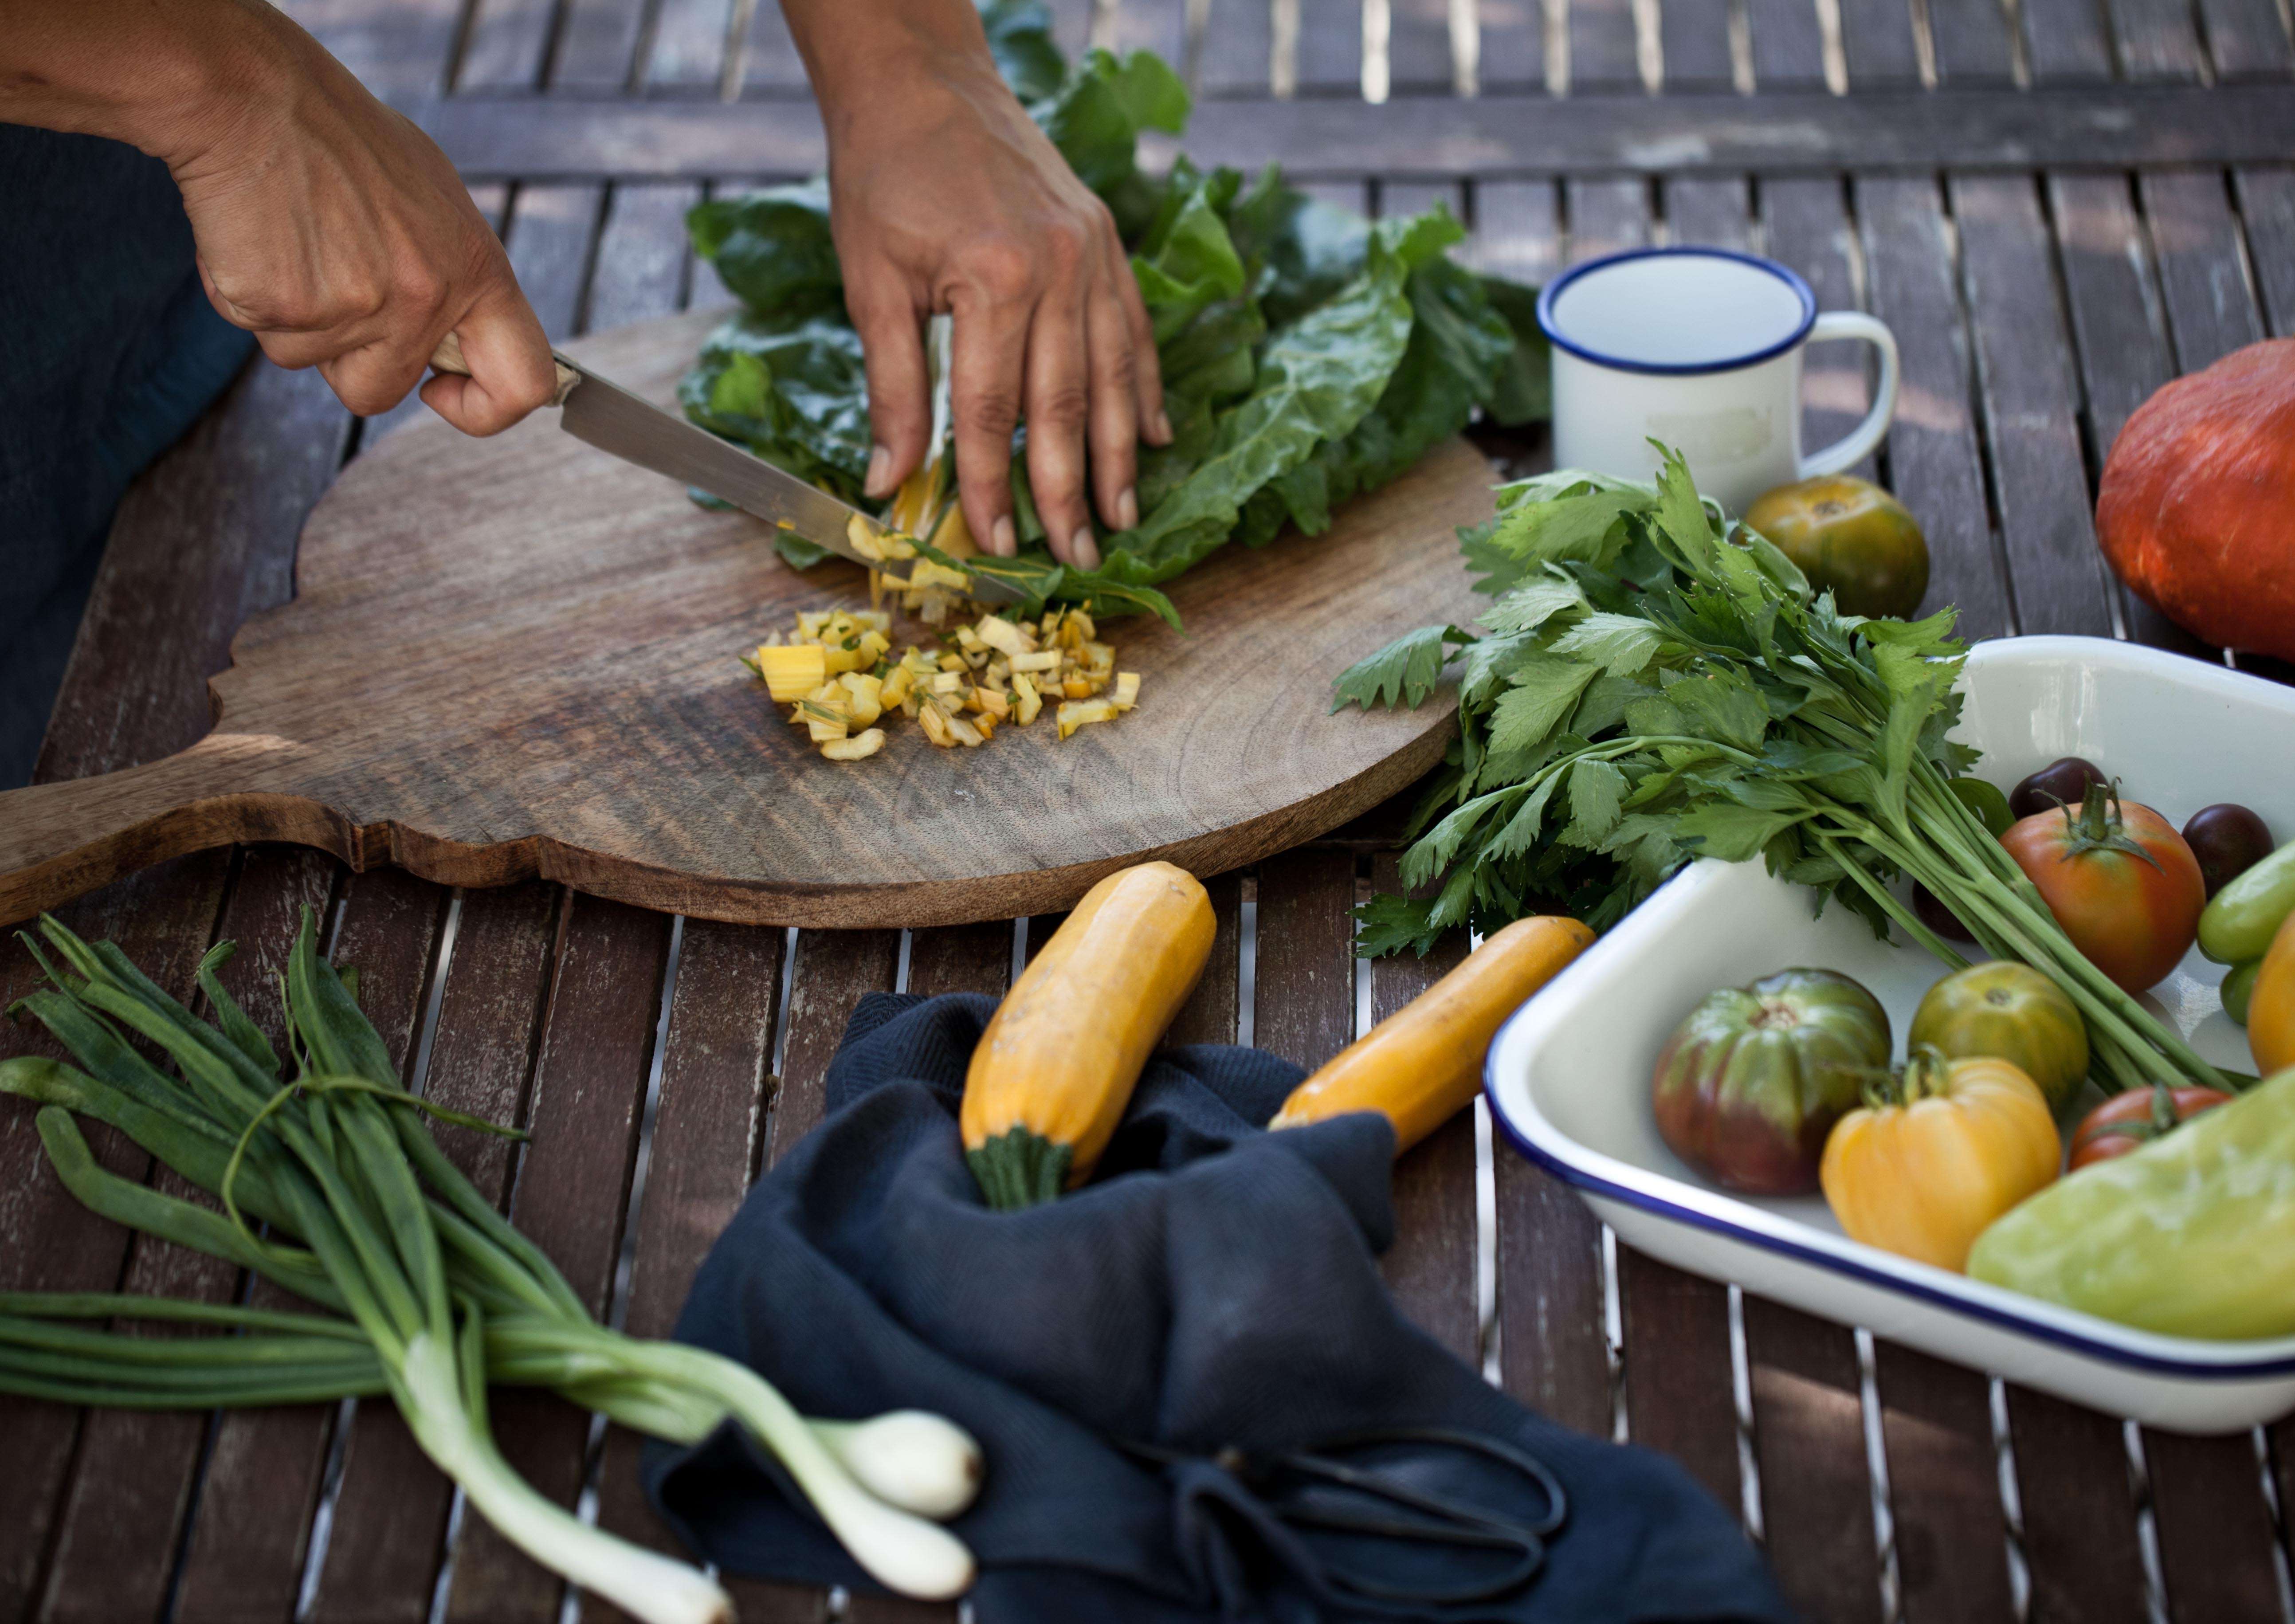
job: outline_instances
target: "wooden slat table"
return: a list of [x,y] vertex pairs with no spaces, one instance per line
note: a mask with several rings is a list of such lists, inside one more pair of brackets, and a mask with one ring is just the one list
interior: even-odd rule
[[[2095,473],[2119,425],[2157,384],[2261,336],[2295,334],[2295,52],[2275,0],[1056,0],[1063,44],[1154,48],[1182,66],[1205,99],[1187,150],[1228,161],[1280,157],[1327,196],[1390,213],[1445,200],[1469,225],[1475,262],[1534,282],[1572,260],[1649,240],[1754,247],[1796,265],[1828,306],[1872,309],[1899,335],[1906,390],[1877,471],[1922,518],[1936,557],[1930,603],[1957,602],[1972,636],[2055,630],[2128,637],[2219,659],[2132,601],[2100,566],[2089,520]],[[2150,1432],[1674,1270],[1615,1244],[1572,1195],[1491,1141],[1478,1111],[1399,1165],[1392,1285],[1429,1332],[1526,1401],[1572,1425],[1666,1449],[1743,1514],[1798,1605],[1824,1620],[2294,1621],[2286,1576],[2295,1424],[2217,1440]],[[523,1148],[450,1132],[453,1153],[558,1260],[595,1310],[646,1335],[666,1331],[699,1256],[754,1178],[820,1118],[823,1070],[853,999],[869,989],[998,992],[1056,918],[903,933],[784,933],[673,919],[539,885],[456,895],[388,870],[353,876],[311,853],[256,848],[190,857],[82,901],[71,922],[118,939],[179,993],[213,939],[249,942],[228,979],[265,1016],[273,955],[302,903],[319,905],[408,1081],[445,1103],[533,1129]],[[464,167],[553,337],[723,300],[683,246],[682,213],[711,190],[805,171],[821,151],[800,67],[772,0],[295,0],[290,8],[377,90],[418,113]],[[385,1405],[199,1416],[92,1415],[0,1400],[0,1620],[553,1620],[585,1606],[461,1510]],[[257,367],[124,503],[39,768],[60,779],[151,760],[205,730],[203,686],[244,616],[290,595],[297,528],[343,462],[414,410],[354,421],[314,378]],[[1357,964],[1349,909],[1396,881],[1392,808],[1212,886],[1221,926],[1212,969],[1179,1023],[1187,1041],[1250,1041],[1312,1065],[1454,959]],[[0,1287],[244,1293],[233,1272],[87,1219],[41,1166],[29,1112],[0,1109]],[[498,1418],[507,1453],[543,1489],[634,1538],[666,1544],[636,1484],[636,1440],[548,1399],[506,1394]],[[747,1620],[946,1620],[951,1610],[740,1583]],[[1866,373],[1821,351],[1809,372],[1811,443],[1831,438],[1864,407]],[[106,1164],[141,1179],[148,1159],[98,1130]],[[1491,446],[1518,469],[1540,464],[1536,440]],[[26,964],[0,960],[0,998],[26,989]]]

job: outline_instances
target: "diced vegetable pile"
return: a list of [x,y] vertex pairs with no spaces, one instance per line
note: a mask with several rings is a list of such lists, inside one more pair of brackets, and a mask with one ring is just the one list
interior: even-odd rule
[[[944,749],[984,744],[1002,723],[1028,727],[1049,702],[1061,740],[1085,726],[1112,721],[1136,705],[1140,673],[1115,670],[1115,648],[1100,639],[1090,613],[1074,607],[1049,608],[1032,621],[986,612],[941,634],[938,651],[912,645],[892,660],[891,615],[882,610],[801,611],[786,641],[778,632],[742,660],[766,684],[774,702],[790,704],[789,722],[806,728],[824,758],[853,762],[877,754],[886,739],[879,722],[894,711],[918,722],[928,741]],[[919,559],[909,581],[939,566]]]
[[[1067,68],[1035,0],[995,0],[982,13],[1003,76],[1078,175],[1106,201],[1127,245],[1153,326],[1173,443],[1140,448],[1138,526],[1101,537],[1098,570],[1064,569],[1047,551],[1022,458],[1011,468],[1020,558],[977,564],[1041,600],[1077,601],[1098,615],[1171,608],[1155,589],[1232,539],[1262,545],[1286,526],[1319,535],[1344,498],[1389,482],[1480,412],[1507,424],[1545,416],[1548,366],[1529,290],[1471,273],[1444,255],[1464,233],[1445,209],[1373,223],[1293,190],[1272,166],[1254,178],[1179,160],[1161,177],[1139,170],[1134,147],[1140,130],[1180,131],[1190,108],[1185,87],[1156,56],[1093,52]],[[680,392],[692,420],[856,504],[872,447],[860,340],[846,315],[824,179],[701,203],[688,217],[694,245],[747,308],[711,335]],[[798,568],[820,561],[821,550],[788,534],[777,544]]]

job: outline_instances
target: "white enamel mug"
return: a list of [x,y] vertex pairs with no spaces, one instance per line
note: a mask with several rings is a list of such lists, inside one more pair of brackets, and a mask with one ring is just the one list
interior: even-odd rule
[[[1703,493],[1736,514],[1775,486],[1850,467],[1873,451],[1890,425],[1899,391],[1897,343],[1885,324],[1859,312],[1818,314],[1809,286],[1790,268],[1764,258],[1719,249],[1685,247],[1633,250],[1587,262],[1548,283],[1538,302],[1538,321],[1552,346],[1552,405],[1556,464],[1638,479],[1649,477],[1657,463],[1652,439],[1680,450]],[[1801,448],[1802,355],[1807,343],[1856,339],[1876,346],[1882,364],[1874,404],[1857,429],[1834,445],[1804,456]]]

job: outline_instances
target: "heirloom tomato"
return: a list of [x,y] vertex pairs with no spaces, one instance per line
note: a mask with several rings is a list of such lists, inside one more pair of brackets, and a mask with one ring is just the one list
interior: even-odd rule
[[2167,1090],[2164,1109],[2162,1090],[2149,1087],[2129,1089],[2109,1099],[2081,1120],[2070,1142],[2070,1170],[2129,1153],[2202,1112],[2230,1102],[2234,1096],[2222,1090],[2195,1086]]
[[1932,1047],[1949,1058],[1991,1056],[2011,1061],[2030,1077],[2055,1111],[2062,1112],[2087,1073],[2090,1050],[2085,1024],[2075,1003],[2049,976],[2022,962],[1996,959],[1971,966],[1937,982],[1921,1000],[1907,1034],[1908,1048]]
[[1744,515],[1744,524],[1772,542],[1801,567],[1817,591],[1831,590],[1842,613],[1863,616],[1911,617],[1924,596],[1930,572],[1930,555],[1917,520],[1892,495],[1870,482],[1844,474],[1817,477],[1773,489],[1758,498]]
[[1787,1195],[1814,1190],[1826,1135],[1855,1104],[1869,1074],[1887,1065],[1892,1041],[1886,1012],[1870,992],[1848,976],[1820,968],[1795,968],[1708,995],[1670,1037],[1654,1069],[1654,1097],[1659,1132],[1674,1153],[1730,1188],[1754,1194]]
[[1828,1204],[1850,1237],[1948,1269],[1961,1269],[1977,1236],[1998,1217],[2055,1179],[2062,1147],[2048,1105],[2034,1082],[2012,1063],[1994,1057],[1948,1059],[1932,1049],[1916,1049],[1899,1078],[1875,1092],[1875,1103],[1850,1114],[1838,1124],[1823,1152],[1822,1183]]
[[2073,944],[2112,982],[2129,993],[2140,993],[2166,976],[2193,944],[2205,899],[2199,866],[2177,828],[2148,806],[2124,802],[2103,786],[2090,785],[2080,805],[2025,816],[2000,839],[2033,884]]

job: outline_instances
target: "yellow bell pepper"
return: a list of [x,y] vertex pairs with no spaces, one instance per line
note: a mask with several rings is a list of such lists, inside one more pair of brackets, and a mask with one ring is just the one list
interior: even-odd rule
[[2279,927],[2254,979],[2246,1010],[2250,1045],[2259,1075],[2267,1076],[2295,1064],[2295,913],[2291,913]]
[[1844,1116],[1827,1138],[1820,1168],[1820,1184],[1834,1214],[1850,1237],[1942,1268],[1961,1270],[1976,1239],[1996,1219],[2055,1179],[2062,1159],[2061,1140],[2046,1100],[2032,1079],[2011,1062],[1990,1057],[1950,1059],[1925,1047],[1915,1051],[1900,1079],[1873,1093],[1874,1103]]

